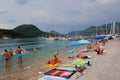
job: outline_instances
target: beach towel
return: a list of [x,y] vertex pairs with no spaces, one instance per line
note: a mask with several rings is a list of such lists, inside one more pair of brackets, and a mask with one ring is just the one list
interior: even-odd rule
[[84,65],[85,63],[83,60],[79,59],[75,59],[72,63],[72,64],[77,65]]
[[56,76],[66,78],[68,79],[75,73],[77,72],[75,71],[62,70],[56,69],[55,69],[55,68],[51,70],[44,73],[45,75]]
[[84,50],[80,50],[85,53],[87,52],[90,52],[90,50],[88,49],[82,49]]
[[74,67],[66,66],[57,66],[56,69],[61,70],[73,71],[77,71],[76,70]]
[[88,59],[94,58],[92,57],[94,56],[90,55],[86,57],[88,57]]
[[49,68],[52,68],[59,65],[61,63],[57,63],[55,64],[47,64],[48,69]]
[[38,79],[39,80],[67,80],[65,78],[54,76],[49,76],[47,75],[43,77]]
[[75,53],[74,52],[74,50],[71,50],[66,52],[69,54]]

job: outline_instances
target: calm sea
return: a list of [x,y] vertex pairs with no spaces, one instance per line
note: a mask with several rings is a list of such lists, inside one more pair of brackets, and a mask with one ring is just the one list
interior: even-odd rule
[[[2,57],[2,56],[4,49],[8,49],[7,50],[11,49],[14,51],[13,55],[14,54],[11,58],[11,67],[12,69],[17,67],[18,65],[17,61],[17,57],[15,53],[15,51],[19,45],[24,51],[23,58],[23,63],[24,67],[28,67],[26,66],[35,64],[36,60],[38,62],[42,60],[44,60],[44,59],[47,55],[52,54],[52,56],[54,52],[58,51],[62,52],[63,50],[67,49],[66,46],[67,42],[65,41],[52,41],[48,40],[50,41],[44,39],[38,38],[31,38],[27,39],[0,39],[0,72],[4,70],[5,69],[4,66],[4,61]],[[37,52],[35,55],[33,52],[33,48],[37,48]]]
[[[24,68],[34,65],[44,63],[46,64],[47,60],[51,59],[52,57],[53,59],[53,54],[54,52],[59,51],[60,53],[67,54],[67,51],[72,49],[72,50],[75,48],[71,47],[70,48],[66,47],[66,46],[68,42],[69,41],[63,41],[55,40],[57,41],[43,39],[39,38],[25,38],[20,39],[0,39],[0,74],[2,74],[6,73],[6,69],[7,70],[4,65],[4,60],[3,60],[4,58],[2,56],[4,49],[8,49],[6,50],[12,49],[13,51],[14,52],[12,57],[11,58],[11,64],[10,69],[7,69],[11,71],[15,70],[19,70],[19,64],[17,62],[17,54],[16,56],[15,51],[19,45],[24,51],[23,58],[23,60],[22,67]],[[35,53],[33,52],[33,48],[36,48],[37,49],[37,53]]]

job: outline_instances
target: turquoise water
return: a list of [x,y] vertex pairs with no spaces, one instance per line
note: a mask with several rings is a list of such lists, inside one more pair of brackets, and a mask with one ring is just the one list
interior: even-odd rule
[[[24,68],[34,65],[44,63],[46,64],[47,60],[51,59],[52,57],[53,59],[53,53],[57,51],[60,51],[58,52],[65,54],[63,53],[67,54],[67,51],[75,49],[72,47],[68,47],[70,48],[66,47],[66,46],[68,42],[69,41],[61,41],[57,40],[55,41],[51,40],[47,40],[39,38],[26,38],[24,39],[0,39],[0,74],[4,73],[3,74],[7,71],[7,73],[8,73],[7,68],[4,67],[4,61],[2,56],[4,49],[8,49],[6,50],[12,49],[14,51],[13,55],[14,54],[11,58],[11,65],[9,70],[8,68],[8,70],[13,71],[13,70],[17,71],[15,70],[20,70],[21,67]],[[17,55],[15,53],[15,49],[16,50],[19,45],[24,51],[23,57],[23,61],[22,65],[19,65],[17,62]],[[37,48],[37,53],[33,53],[33,48]]]
[[[44,59],[47,55],[52,54],[52,56],[54,52],[59,51],[61,52],[62,51],[66,49],[67,49],[66,46],[67,42],[65,41],[49,41],[44,39],[36,38],[31,38],[29,39],[0,39],[0,71],[3,70],[4,70],[4,62],[2,56],[4,49],[10,50],[9,49],[11,48],[14,52],[14,56],[11,57],[11,67],[12,69],[17,68],[18,64],[17,61],[17,57],[15,53],[15,51],[19,45],[24,51],[23,58],[23,65],[26,66],[30,65],[35,64],[36,60],[37,62],[40,61],[44,60]],[[37,48],[37,52],[35,55],[33,52],[33,48]]]

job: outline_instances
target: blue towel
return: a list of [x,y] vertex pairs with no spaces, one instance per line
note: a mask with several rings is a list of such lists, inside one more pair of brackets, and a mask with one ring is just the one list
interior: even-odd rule
[[70,50],[72,51],[68,51],[67,53],[70,54],[74,53],[74,50]]

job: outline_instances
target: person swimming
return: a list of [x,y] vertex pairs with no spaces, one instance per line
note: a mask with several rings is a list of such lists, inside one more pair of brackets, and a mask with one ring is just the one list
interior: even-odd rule
[[37,51],[37,49],[35,48],[33,48],[33,52],[36,53]]

